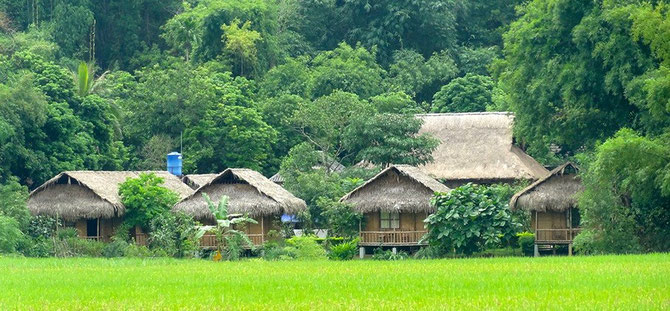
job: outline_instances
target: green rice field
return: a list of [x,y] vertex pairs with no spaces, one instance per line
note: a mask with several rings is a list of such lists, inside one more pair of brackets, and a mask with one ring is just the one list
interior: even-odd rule
[[201,260],[137,259],[46,259],[0,258],[0,310],[25,309],[37,310],[52,309],[91,309],[124,310],[132,309],[285,310],[329,309],[342,310],[470,309],[474,310],[487,309],[531,310],[540,309],[631,310],[670,309],[670,253],[633,256],[512,258],[384,261],[359,260],[347,262],[319,261],[289,262],[268,262],[254,259],[237,262],[212,262]]

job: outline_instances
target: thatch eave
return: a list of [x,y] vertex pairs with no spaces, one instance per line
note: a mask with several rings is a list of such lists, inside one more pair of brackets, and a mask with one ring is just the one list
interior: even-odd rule
[[583,186],[577,174],[568,174],[567,171],[571,169],[576,172],[580,169],[571,162],[567,162],[553,170],[548,174],[517,193],[511,199],[509,205],[511,210],[521,209],[521,210],[542,212],[551,211],[561,212],[573,207],[577,207],[577,197],[583,190]]

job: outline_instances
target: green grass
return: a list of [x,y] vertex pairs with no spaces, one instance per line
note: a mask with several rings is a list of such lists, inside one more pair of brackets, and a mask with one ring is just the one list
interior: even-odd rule
[[670,309],[670,253],[635,256],[512,258],[438,260],[414,260],[395,262],[357,261],[345,262],[320,261],[312,262],[266,262],[259,260],[216,263],[202,260],[82,259],[44,259],[0,258],[0,309],[214,309],[286,310],[305,309],[477,309],[611,309]]

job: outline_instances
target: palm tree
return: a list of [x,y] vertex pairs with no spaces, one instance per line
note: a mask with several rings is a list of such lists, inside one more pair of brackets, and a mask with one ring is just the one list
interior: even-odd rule
[[96,79],[94,77],[95,68],[94,64],[88,64],[82,60],[79,65],[77,71],[73,73],[77,94],[82,97],[92,94],[108,72],[106,71]]
[[245,244],[253,250],[254,248],[253,242],[250,239],[244,232],[236,229],[238,227],[244,226],[250,223],[257,224],[255,220],[245,215],[234,215],[228,213],[228,196],[222,196],[217,206],[206,193],[202,193],[208,205],[208,207],[214,216],[217,223],[216,227],[217,247],[217,257],[221,259],[221,254],[225,254],[225,257],[229,260],[237,260],[242,252],[241,243]]

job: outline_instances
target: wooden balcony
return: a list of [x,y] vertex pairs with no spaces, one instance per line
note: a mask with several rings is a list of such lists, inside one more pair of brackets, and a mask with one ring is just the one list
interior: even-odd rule
[[580,228],[566,229],[536,229],[535,236],[535,244],[571,244],[574,239],[574,237],[578,235],[581,230]]
[[408,246],[427,245],[427,243],[419,243],[419,241],[428,231],[360,231],[360,240],[359,244],[362,246]]

